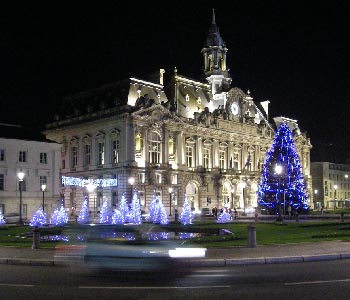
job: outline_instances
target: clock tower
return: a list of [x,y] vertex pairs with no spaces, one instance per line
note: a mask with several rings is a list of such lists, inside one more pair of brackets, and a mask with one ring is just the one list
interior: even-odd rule
[[229,70],[226,64],[226,54],[228,50],[219,32],[215,19],[215,13],[213,8],[212,22],[209,30],[209,34],[205,42],[205,46],[202,50],[204,61],[204,73],[207,80],[211,87],[213,98],[218,100],[224,97],[224,93],[228,91],[232,80],[228,72]]

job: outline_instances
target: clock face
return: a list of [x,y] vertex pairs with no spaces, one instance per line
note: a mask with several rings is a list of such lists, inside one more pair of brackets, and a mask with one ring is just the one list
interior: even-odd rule
[[235,102],[233,103],[232,103],[231,107],[231,111],[233,115],[237,115],[239,111],[239,108],[237,103]]

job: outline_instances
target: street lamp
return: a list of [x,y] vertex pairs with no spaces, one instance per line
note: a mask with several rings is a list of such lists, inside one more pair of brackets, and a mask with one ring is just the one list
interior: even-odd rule
[[336,209],[336,191],[338,187],[337,185],[332,186],[334,187],[334,209]]
[[[281,165],[276,165],[275,170],[275,171],[278,176],[278,192],[279,194],[280,186],[280,174],[282,174],[283,169]],[[284,183],[283,186],[283,215],[285,215],[285,196]]]
[[169,216],[172,216],[172,206],[171,208],[172,204],[172,198],[173,188],[171,187],[169,187],[169,191],[170,205],[170,212]]
[[46,189],[46,184],[42,184],[41,186],[42,194],[42,208],[44,213],[44,202],[45,204],[44,197],[44,193]]
[[18,172],[17,176],[19,180],[19,185],[20,197],[19,214],[19,221],[22,225],[23,224],[22,215],[22,185],[25,175],[25,173],[21,171],[19,172]]
[[133,193],[133,186],[135,182],[135,178],[133,177],[129,177],[128,181],[131,186],[131,199],[132,201]]

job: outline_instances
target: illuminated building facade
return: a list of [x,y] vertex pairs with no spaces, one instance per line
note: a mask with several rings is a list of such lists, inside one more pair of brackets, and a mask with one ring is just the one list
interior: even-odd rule
[[[170,214],[174,215],[174,210],[181,207],[186,193],[192,209],[196,211],[207,209],[227,207],[245,210],[257,206],[257,188],[266,151],[270,148],[278,122],[284,121],[292,126],[307,182],[310,183],[309,169],[311,144],[308,138],[301,133],[295,120],[284,118],[276,118],[274,125],[268,122],[268,101],[255,103],[249,91],[245,92],[236,87],[231,87],[231,78],[226,63],[227,48],[220,34],[213,15],[208,37],[202,50],[205,82],[194,80],[179,74],[176,68],[167,81],[164,68],[157,75],[157,79],[148,79],[130,78],[125,81],[110,84],[68,97],[62,111],[51,124],[47,124],[46,137],[62,145],[62,175],[69,177],[91,179],[116,179],[115,186],[97,186],[89,195],[91,211],[98,211],[103,199],[107,199],[112,207],[117,204],[124,192],[130,200],[132,189],[138,189],[143,210],[147,211],[148,205],[154,192],[160,197]],[[88,192],[85,188],[72,185],[63,185],[62,190],[67,208],[75,207],[80,209],[83,197]]]

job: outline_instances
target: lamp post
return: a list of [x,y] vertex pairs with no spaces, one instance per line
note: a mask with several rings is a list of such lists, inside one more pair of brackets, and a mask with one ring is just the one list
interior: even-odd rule
[[334,187],[334,209],[336,209],[336,191],[338,187],[337,185],[332,186]]
[[128,181],[131,186],[131,198],[130,198],[132,202],[133,192],[133,186],[135,182],[135,178],[133,177],[129,177]]
[[[275,171],[278,176],[278,193],[279,195],[280,185],[280,176],[282,173],[283,169],[281,165],[276,165],[275,170]],[[283,187],[283,215],[285,215],[285,195],[284,184]]]
[[169,191],[170,205],[170,211],[169,216],[172,216],[172,198],[173,188],[171,187],[169,187]]
[[44,197],[44,193],[46,189],[46,184],[42,184],[41,186],[42,194],[42,208],[44,213],[44,206],[45,202]]
[[22,215],[22,184],[24,179],[25,173],[21,171],[19,172],[18,172],[17,176],[19,180],[19,186],[20,196],[19,213],[19,221],[22,225],[23,224]]
[[314,191],[315,196],[314,199],[314,206],[315,208],[315,204],[317,203],[317,195],[318,191],[316,188]]

